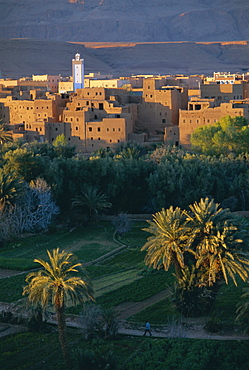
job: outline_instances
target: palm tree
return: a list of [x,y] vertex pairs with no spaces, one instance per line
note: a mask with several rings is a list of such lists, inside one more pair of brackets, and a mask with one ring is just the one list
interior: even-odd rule
[[153,221],[147,221],[151,227],[143,229],[152,234],[141,249],[147,251],[145,262],[153,268],[163,268],[167,271],[174,264],[177,281],[175,292],[175,302],[179,310],[185,315],[193,314],[194,307],[199,314],[210,308],[216,296],[220,283],[224,281],[228,284],[229,276],[237,286],[236,277],[240,277],[243,281],[247,281],[249,274],[249,256],[245,251],[248,247],[248,232],[246,227],[248,223],[242,219],[235,216],[227,209],[219,208],[219,204],[215,204],[213,200],[206,198],[189,206],[191,211],[182,210],[178,207],[174,210],[172,206],[153,215]]
[[6,143],[8,142],[12,142],[13,140],[12,134],[10,133],[8,128],[6,124],[1,121],[0,122],[0,146],[1,146]]
[[79,303],[83,304],[85,299],[89,299],[93,300],[93,289],[87,278],[77,277],[73,275],[82,271],[82,263],[74,263],[73,254],[61,251],[60,253],[59,248],[52,250],[52,255],[48,250],[49,263],[41,259],[34,259],[34,261],[40,264],[45,269],[29,273],[26,278],[28,285],[24,287],[23,295],[28,295],[28,299],[35,307],[40,305],[43,309],[47,307],[47,305],[51,303],[54,307],[56,313],[58,325],[59,337],[64,358],[69,369],[70,367],[70,361],[68,349],[66,344],[65,331],[66,327],[65,316],[65,308],[67,304],[71,304],[75,305]]
[[186,225],[186,217],[182,210],[178,207],[174,210],[172,206],[166,210],[164,209],[153,216],[153,221],[146,221],[151,225],[143,230],[153,234],[153,236],[149,237],[141,250],[146,250],[147,252],[145,259],[146,264],[151,267],[159,269],[163,267],[167,272],[172,264],[174,264],[176,276],[179,280],[182,275],[182,270],[185,266],[184,255],[186,249],[189,236],[189,231]]
[[7,207],[13,207],[15,203],[18,198],[21,194],[23,190],[24,186],[23,182],[13,173],[11,173],[7,174],[2,171],[4,170],[0,170],[0,213],[4,213],[6,211]]
[[228,277],[229,275],[237,286],[236,274],[244,281],[248,279],[249,263],[248,255],[242,249],[247,245],[248,237],[248,233],[246,229],[247,222],[235,216],[227,209],[219,208],[218,204],[208,198],[205,199],[201,199],[199,203],[195,202],[194,204],[189,206],[191,212],[185,212],[187,219],[187,224],[191,231],[188,243],[189,249],[191,249],[195,255],[196,263],[196,267],[198,271],[202,270],[204,272],[200,276],[199,285],[212,286],[215,282],[223,280],[228,284]]
[[72,199],[72,207],[80,206],[81,207],[85,207],[88,209],[89,215],[89,220],[94,216],[92,215],[97,214],[100,212],[98,211],[103,211],[109,208],[111,208],[112,204],[111,203],[107,201],[107,199],[106,195],[98,191],[98,189],[92,186],[87,186],[81,193],[81,194]]

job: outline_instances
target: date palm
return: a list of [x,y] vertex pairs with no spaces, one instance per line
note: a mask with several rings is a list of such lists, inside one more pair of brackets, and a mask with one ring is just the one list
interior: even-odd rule
[[24,286],[23,295],[28,295],[29,302],[36,306],[40,306],[44,309],[50,304],[52,304],[55,310],[58,324],[59,338],[61,345],[64,358],[69,369],[70,367],[70,361],[68,349],[66,343],[65,331],[66,327],[65,316],[65,307],[72,304],[75,305],[78,303],[84,304],[85,299],[89,299],[93,300],[93,289],[86,276],[74,276],[83,272],[81,263],[75,263],[73,256],[74,255],[61,250],[61,253],[58,248],[52,251],[51,254],[48,250],[49,263],[41,259],[34,259],[34,261],[40,264],[45,269],[29,273],[26,278],[28,285]]
[[233,215],[229,210],[220,208],[218,204],[208,198],[205,199],[201,199],[199,203],[195,202],[194,204],[189,206],[191,212],[186,212],[187,222],[191,231],[188,243],[189,248],[195,253],[196,263],[196,269],[204,271],[201,276],[200,283],[209,286],[213,285],[217,281],[224,280],[228,285],[228,277],[230,276],[236,286],[236,274],[244,281],[248,279],[249,263],[249,256],[244,250],[248,248],[248,233],[246,229],[247,223],[246,221]]
[[12,173],[5,174],[1,169],[0,172],[0,213],[4,213],[7,208],[13,206],[18,198],[21,194],[23,190],[23,182],[17,176]]
[[164,209],[153,216],[153,220],[148,222],[150,226],[144,229],[143,230],[153,234],[147,240],[142,249],[147,251],[145,261],[148,266],[159,269],[163,267],[167,272],[172,264],[174,266],[176,275],[178,279],[182,276],[182,270],[185,264],[184,257],[189,236],[189,231],[186,225],[186,216],[179,207],[174,210],[172,206],[166,210]]
[[7,125],[1,121],[0,122],[0,146],[1,146],[6,143],[8,142],[12,142],[13,140],[12,135],[9,131]]
[[87,186],[89,187],[84,187],[86,188],[82,190],[81,194],[72,199],[72,207],[77,207],[75,206],[83,207],[87,208],[89,215],[89,220],[94,216],[92,215],[97,214],[101,211],[104,211],[109,208],[111,208],[112,204],[111,203],[107,201],[107,199],[106,195],[102,193],[96,188],[92,186]]

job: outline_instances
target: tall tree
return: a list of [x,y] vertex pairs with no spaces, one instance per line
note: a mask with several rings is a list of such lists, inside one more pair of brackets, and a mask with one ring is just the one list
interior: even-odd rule
[[173,209],[171,206],[168,210],[163,209],[153,216],[153,221],[147,221],[150,226],[142,230],[144,230],[152,234],[154,236],[149,237],[142,249],[147,251],[145,261],[147,265],[157,269],[164,268],[167,272],[172,265],[174,266],[176,275],[178,279],[182,277],[182,269],[185,267],[184,256],[189,236],[189,231],[186,225],[186,217],[180,208]]
[[0,212],[3,213],[5,212],[7,208],[12,207],[14,206],[17,200],[22,193],[24,188],[24,185],[21,179],[12,172],[13,173],[5,173],[1,168],[0,173]]
[[106,195],[102,193],[96,188],[92,186],[87,186],[81,193],[81,194],[72,199],[72,206],[75,207],[79,206],[84,208],[85,207],[88,211],[89,220],[94,216],[92,215],[97,214],[101,211],[104,211],[109,208],[111,208],[112,204],[111,203],[107,201],[107,199]]
[[228,277],[232,278],[235,285],[237,285],[236,279],[236,275],[240,277],[243,281],[247,281],[249,268],[249,260],[247,252],[248,248],[248,222],[240,217],[235,216],[227,209],[223,209],[212,199],[206,198],[189,206],[191,212],[186,212],[187,220],[191,233],[188,242],[189,248],[195,253],[196,265],[196,269],[202,269],[203,273],[200,278],[200,283],[209,286],[213,285],[216,281],[225,281],[228,285]]
[[28,285],[24,286],[23,295],[28,295],[28,300],[35,306],[39,305],[44,309],[51,303],[55,310],[58,324],[59,338],[61,345],[64,358],[68,368],[71,368],[69,352],[66,341],[65,331],[66,327],[65,316],[65,309],[66,305],[75,305],[78,303],[84,304],[85,299],[89,299],[93,300],[93,290],[91,285],[86,276],[87,275],[78,276],[74,276],[83,272],[81,263],[75,263],[73,254],[61,250],[61,253],[58,248],[52,251],[51,254],[48,250],[49,263],[41,259],[34,259],[34,261],[40,264],[45,269],[29,273],[26,278]]
[[6,143],[14,141],[13,140],[12,134],[11,134],[7,125],[1,121],[0,122],[0,146],[1,146]]
[[213,301],[220,283],[224,282],[228,284],[230,277],[236,286],[238,277],[245,281],[249,278],[248,232],[248,222],[235,216],[227,209],[223,209],[211,199],[205,198],[189,206],[191,210],[183,210],[171,207],[166,210],[164,209],[153,216],[153,221],[147,221],[151,226],[144,231],[149,231],[152,235],[141,249],[147,251],[145,259],[146,264],[154,268],[164,268],[167,272],[170,266],[174,264],[177,287],[175,294],[177,307],[185,315],[192,314],[198,307],[198,312],[209,308]]

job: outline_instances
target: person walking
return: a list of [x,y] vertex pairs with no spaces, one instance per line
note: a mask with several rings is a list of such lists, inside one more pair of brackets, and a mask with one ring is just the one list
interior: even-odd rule
[[145,336],[147,332],[151,335],[149,336],[152,336],[150,324],[147,320],[145,326],[145,331],[143,335],[144,336]]

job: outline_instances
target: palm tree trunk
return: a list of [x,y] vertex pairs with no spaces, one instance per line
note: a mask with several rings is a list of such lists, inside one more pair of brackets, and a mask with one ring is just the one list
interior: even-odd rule
[[173,256],[172,260],[175,270],[175,272],[177,280],[181,279],[183,274],[182,273],[182,269],[177,259],[175,254],[173,254]]
[[56,313],[58,325],[59,339],[61,346],[63,355],[66,365],[68,369],[71,369],[71,365],[70,356],[66,340],[66,332],[65,334],[66,328],[66,324],[65,317],[64,306],[57,306],[56,309]]

